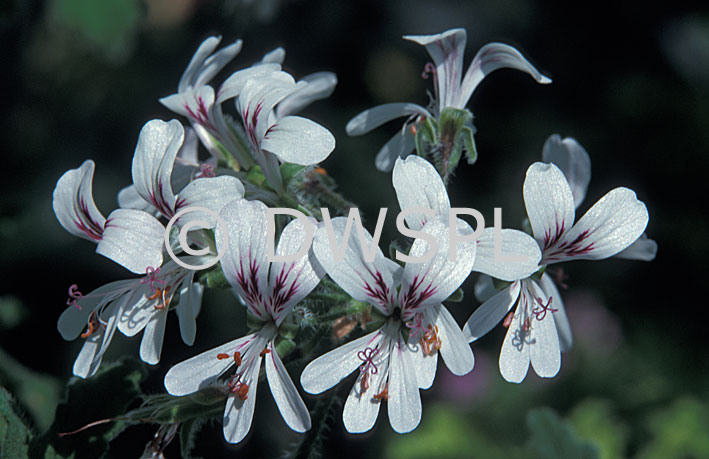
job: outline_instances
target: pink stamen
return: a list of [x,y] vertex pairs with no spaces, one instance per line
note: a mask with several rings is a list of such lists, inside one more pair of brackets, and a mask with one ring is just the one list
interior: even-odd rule
[[199,178],[204,178],[202,177],[212,178],[216,176],[214,168],[211,164],[206,163],[202,163],[200,166],[200,172],[194,177]]
[[545,304],[541,298],[537,298],[536,300],[540,307],[537,307],[532,310],[532,314],[534,315],[536,319],[540,321],[544,319],[548,312],[556,312],[559,310],[551,308],[552,298],[550,296],[546,304]]
[[159,289],[155,287],[155,283],[163,285],[165,284],[165,281],[157,278],[160,272],[160,267],[154,269],[151,265],[146,268],[146,276],[141,279],[141,284],[146,285],[144,284],[150,283],[150,288],[153,294]]
[[414,319],[410,320],[411,321],[405,323],[407,328],[411,329],[410,336],[415,340],[421,333],[425,337],[429,332],[427,328],[423,326],[422,322],[423,318],[423,314],[419,312],[414,315]]
[[379,348],[372,348],[368,347],[363,350],[358,352],[357,357],[364,362],[360,367],[360,373],[369,373],[373,375],[377,374],[378,370],[376,365],[373,360],[379,352]]
[[72,284],[69,288],[68,292],[69,296],[67,300],[66,304],[75,306],[76,308],[80,310],[82,309],[80,305],[78,305],[77,301],[84,296],[78,289],[78,284]]

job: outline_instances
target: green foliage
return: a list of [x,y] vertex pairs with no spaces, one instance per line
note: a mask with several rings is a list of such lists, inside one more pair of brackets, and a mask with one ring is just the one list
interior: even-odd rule
[[23,321],[28,314],[27,310],[17,298],[12,296],[2,296],[0,299],[0,330],[8,330],[13,328]]
[[567,458],[590,459],[600,457],[596,446],[588,442],[579,439],[568,423],[560,419],[558,415],[548,408],[539,408],[530,411],[527,415],[526,421],[531,434],[528,444],[529,449],[535,453],[536,457],[548,459],[563,459]]
[[604,400],[591,399],[583,401],[574,408],[569,419],[580,438],[592,441],[598,446],[600,459],[611,459],[627,456],[626,451],[629,434],[629,428],[617,415],[611,402]]
[[5,388],[0,386],[0,457],[5,458],[18,458],[27,457],[29,449],[29,443],[33,436],[31,429],[27,426],[21,415],[11,394]]
[[652,434],[652,440],[641,451],[638,457],[645,459],[666,459],[694,457],[693,458],[709,457],[709,406],[705,403],[690,397],[684,397],[675,401],[668,407],[662,409],[651,416],[647,422],[648,429]]

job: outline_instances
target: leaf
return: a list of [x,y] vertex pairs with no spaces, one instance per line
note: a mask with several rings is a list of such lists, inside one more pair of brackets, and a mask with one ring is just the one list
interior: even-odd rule
[[612,402],[603,400],[586,400],[575,407],[570,419],[576,431],[581,438],[594,441],[599,446],[600,459],[610,459],[620,457],[627,457],[626,446],[629,434],[628,426],[620,421],[614,411]]
[[7,295],[0,297],[0,330],[9,330],[20,324],[28,315],[28,310],[16,297]]
[[674,401],[670,406],[666,407],[651,415],[647,423],[652,436],[652,441],[642,449],[638,457],[650,459],[661,458],[691,458],[709,457],[709,438],[706,434],[709,430],[709,407],[706,403],[690,397],[685,397]]
[[319,398],[311,414],[312,428],[306,432],[302,436],[294,451],[290,452],[286,457],[290,457],[296,459],[317,459],[323,457],[323,445],[331,424],[336,421],[334,414],[341,405],[343,401],[336,391],[331,391],[324,396]]
[[568,423],[559,418],[555,412],[548,408],[538,408],[529,411],[526,420],[531,435],[528,441],[528,448],[538,457],[548,459],[563,459],[568,458],[587,459],[595,459],[599,457],[598,448],[594,444],[579,439]]
[[18,409],[12,396],[5,388],[0,386],[0,457],[5,458],[18,458],[27,457],[29,448],[29,443],[33,436],[31,429],[25,423],[21,414],[18,414]]

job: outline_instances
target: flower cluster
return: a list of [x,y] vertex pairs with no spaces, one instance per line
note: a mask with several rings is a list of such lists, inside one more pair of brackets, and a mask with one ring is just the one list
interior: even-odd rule
[[[552,135],[544,146],[542,160],[529,166],[522,190],[530,231],[493,227],[472,229],[453,209],[446,187],[463,154],[472,165],[476,158],[473,116],[466,106],[477,85],[489,73],[503,67],[525,71],[539,83],[551,82],[514,48],[497,42],[483,46],[463,76],[464,29],[455,29],[437,35],[403,37],[426,47],[434,63],[426,64],[424,75],[433,77],[434,88],[429,108],[410,103],[385,104],[357,115],[347,125],[347,133],[357,136],[396,118],[407,117],[402,129],[377,153],[376,167],[392,172],[391,179],[410,237],[392,261],[379,248],[381,225],[370,235],[356,213],[332,218],[318,206],[327,202],[337,215],[347,214],[349,203],[335,191],[334,180],[318,164],[334,152],[336,139],[324,126],[293,113],[332,94],[338,79],[330,72],[315,73],[298,80],[281,68],[285,53],[280,47],[250,66],[232,73],[218,88],[209,84],[241,51],[241,40],[216,51],[221,38],[210,37],[201,44],[180,80],[177,93],[160,99],[163,105],[190,122],[151,120],[141,130],[132,163],[132,183],[118,194],[119,207],[104,218],[91,197],[95,163],[89,159],[57,180],[52,206],[61,225],[72,234],[97,243],[97,252],[139,276],[115,281],[84,294],[73,284],[57,329],[66,340],[85,339],[74,365],[74,374],[86,379],[96,372],[116,330],[129,337],[143,331],[139,357],[151,366],[159,363],[169,312],[175,311],[184,343],[194,344],[204,288],[229,286],[245,309],[249,333],[171,367],[163,380],[169,395],[182,396],[215,387],[226,397],[222,428],[227,442],[242,442],[251,427],[262,363],[270,391],[287,426],[300,433],[311,428],[310,413],[289,373],[296,367],[286,358],[295,350],[307,364],[298,378],[305,392],[318,395],[356,373],[341,415],[346,429],[354,434],[371,430],[385,401],[391,427],[400,434],[417,428],[422,414],[420,391],[432,387],[439,355],[452,374],[465,375],[475,368],[471,344],[499,324],[508,329],[500,355],[500,372],[507,381],[522,382],[530,364],[540,377],[554,377],[560,369],[560,353],[572,346],[571,328],[550,265],[577,259],[601,259],[613,256],[653,260],[657,245],[643,234],[649,219],[645,205],[627,188],[612,189],[575,222],[575,211],[583,201],[590,179],[590,157],[575,140]],[[461,328],[443,302],[453,299],[472,272],[480,273],[474,291],[482,303]],[[315,326],[333,330],[339,340],[356,333],[356,326],[342,328],[342,321],[354,313],[367,333],[314,355],[328,343],[307,331]],[[307,215],[307,220],[276,218],[278,242],[268,241],[269,209],[284,206]],[[216,267],[200,273],[189,266],[212,265]],[[200,145],[210,156],[200,160]],[[306,226],[317,228],[309,235]]]

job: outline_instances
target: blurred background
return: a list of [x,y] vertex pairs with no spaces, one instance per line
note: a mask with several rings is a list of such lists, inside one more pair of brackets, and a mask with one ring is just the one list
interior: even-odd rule
[[[374,220],[379,207],[391,208],[381,241],[397,238],[393,215],[397,206],[389,175],[374,170],[374,154],[400,125],[394,122],[365,136],[348,138],[344,131],[345,122],[365,108],[386,102],[409,101],[426,105],[431,82],[420,77],[429,58],[423,47],[400,39],[403,34],[430,34],[456,27],[467,28],[466,68],[480,45],[499,40],[517,47],[554,83],[543,87],[521,72],[501,70],[484,79],[468,106],[475,115],[479,160],[475,166],[460,165],[449,190],[453,206],[478,208],[491,222],[493,207],[503,207],[503,226],[519,228],[524,212],[521,190],[526,168],[540,158],[543,142],[553,133],[575,137],[591,155],[593,176],[582,212],[615,186],[632,187],[650,210],[648,234],[660,244],[657,259],[649,263],[614,259],[566,264],[568,290],[562,291],[575,336],[575,347],[562,357],[562,372],[553,380],[542,380],[530,373],[522,385],[507,384],[498,373],[497,360],[504,330],[498,328],[474,345],[476,368],[466,377],[454,377],[440,364],[434,388],[423,392],[423,422],[413,434],[397,435],[391,430],[383,410],[374,429],[366,435],[347,435],[337,407],[324,442],[324,456],[413,458],[456,457],[552,457],[550,441],[576,458],[595,450],[603,457],[709,458],[709,372],[703,290],[706,285],[709,238],[706,189],[709,153],[709,8],[671,2],[658,9],[645,2],[542,2],[538,0],[465,1],[201,0],[7,0],[0,8],[2,182],[0,196],[0,381],[24,407],[26,420],[40,433],[50,425],[81,343],[62,341],[55,322],[65,307],[67,288],[76,282],[84,293],[127,274],[121,267],[94,253],[95,245],[66,234],[53,215],[50,196],[60,174],[90,158],[97,163],[93,195],[105,216],[116,206],[115,194],[130,182],[131,161],[140,128],[149,119],[174,117],[157,100],[172,93],[195,48],[209,35],[222,35],[226,43],[243,38],[243,51],[214,84],[280,45],[288,51],[284,67],[297,78],[322,69],[336,72],[340,81],[332,98],[314,104],[304,114],[332,130],[338,147],[322,165],[344,194]],[[243,311],[228,292],[207,292],[193,349],[183,345],[169,323],[162,363],[150,368],[142,389],[148,393],[161,393],[163,376],[171,365],[241,334]],[[277,457],[298,439],[282,422],[267,389],[262,385],[251,435],[239,446],[225,444],[219,424],[207,425],[196,438],[196,454],[211,458],[233,453],[249,457]],[[156,430],[152,425],[130,427],[111,447],[108,457],[137,457]],[[472,295],[473,275],[464,288],[465,300],[449,307],[461,324],[479,304]],[[106,360],[137,353],[139,339],[115,338]],[[179,444],[168,447],[166,457],[179,457]],[[305,396],[307,405],[314,407],[318,398]],[[338,387],[346,395],[349,381]]]

